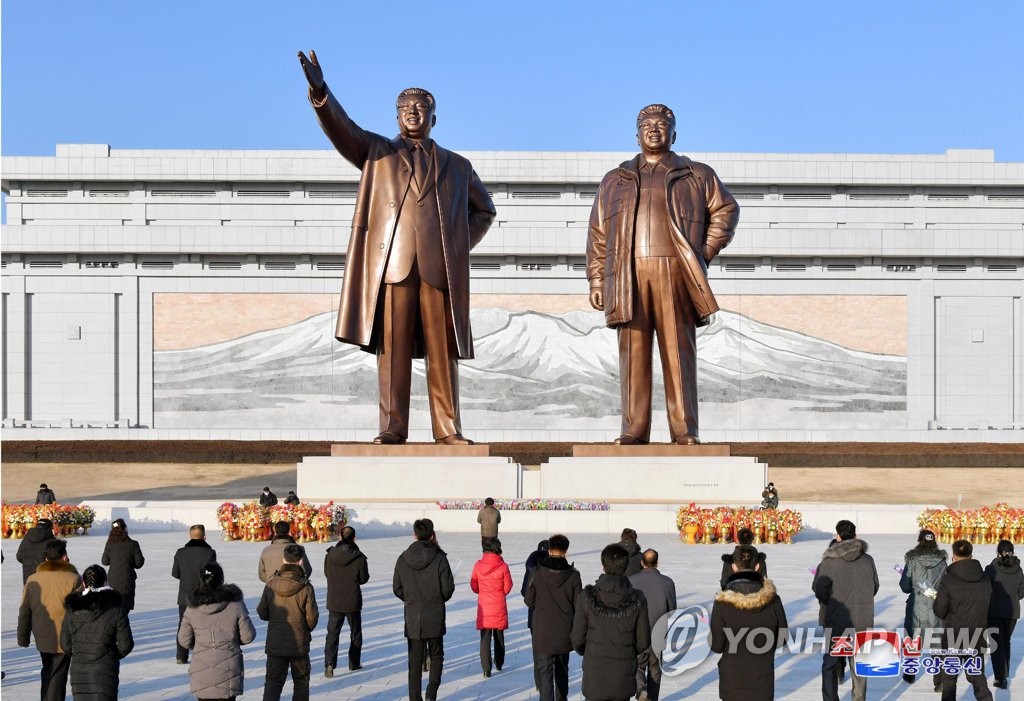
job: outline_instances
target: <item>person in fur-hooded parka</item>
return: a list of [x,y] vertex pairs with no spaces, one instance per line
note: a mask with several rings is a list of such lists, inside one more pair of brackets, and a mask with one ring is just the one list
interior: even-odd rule
[[[774,697],[775,665],[775,650],[787,641],[788,624],[783,604],[773,583],[753,569],[759,560],[757,550],[748,544],[737,548],[732,566],[733,574],[729,577],[725,589],[716,595],[710,619],[711,650],[722,655],[719,661],[719,696],[724,701],[771,701]],[[774,639],[770,642],[762,636],[766,632]]]
[[255,629],[248,613],[241,590],[235,584],[225,584],[223,570],[218,564],[210,562],[200,571],[199,585],[191,596],[178,632],[178,643],[184,648],[193,650],[189,671],[191,692],[199,699],[233,699],[244,692],[244,670],[241,646],[252,642],[255,638]]
[[84,589],[73,592],[65,598],[66,611],[60,633],[61,649],[71,658],[70,675],[73,696],[76,701],[115,701],[118,697],[120,661],[132,651],[134,643],[129,623],[123,608],[122,596],[107,585],[107,574],[100,565],[92,565],[83,572]]

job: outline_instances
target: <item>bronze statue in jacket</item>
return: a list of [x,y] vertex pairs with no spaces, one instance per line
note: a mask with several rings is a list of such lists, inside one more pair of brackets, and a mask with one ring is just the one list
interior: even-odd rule
[[624,445],[649,443],[651,427],[653,339],[656,333],[663,369],[670,434],[676,444],[698,444],[696,330],[719,308],[707,280],[707,265],[732,239],[740,211],[737,203],[711,167],[670,151],[676,137],[674,113],[664,105],[652,104],[639,111],[636,126],[641,153],[603,176],[591,213],[587,249],[587,269],[592,307],[605,312],[607,326],[617,329],[622,403],[622,434],[615,442]]

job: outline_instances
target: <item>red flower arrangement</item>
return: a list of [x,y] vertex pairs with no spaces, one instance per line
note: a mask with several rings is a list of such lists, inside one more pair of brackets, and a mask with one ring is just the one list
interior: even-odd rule
[[755,544],[780,542],[791,543],[793,537],[802,529],[802,513],[787,509],[783,510],[769,509],[765,510],[722,506],[710,508],[702,508],[693,503],[677,510],[677,527],[680,532],[680,539],[688,543],[722,543],[735,541],[737,531],[744,527],[753,530]]
[[333,501],[319,505],[307,503],[296,505],[278,505],[271,507],[260,506],[256,499],[240,505],[226,501],[217,508],[217,516],[227,540],[238,539],[252,541],[270,540],[273,534],[273,524],[282,521],[290,523],[290,534],[299,542],[319,541],[324,542],[334,539],[339,529],[346,525],[348,518],[344,505],[335,505]]

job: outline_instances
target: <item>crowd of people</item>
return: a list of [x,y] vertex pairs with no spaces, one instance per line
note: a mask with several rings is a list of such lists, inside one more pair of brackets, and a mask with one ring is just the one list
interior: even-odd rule
[[[582,656],[582,692],[585,699],[659,699],[665,634],[656,625],[678,606],[675,583],[658,570],[659,552],[639,547],[637,532],[628,528],[600,554],[602,574],[588,586],[568,558],[570,539],[561,533],[549,536],[529,555],[520,592],[528,609],[535,686],[541,700],[568,699],[570,654]],[[68,558],[66,542],[53,536],[52,523],[42,518],[21,543],[16,557],[23,565],[24,590],[18,618],[17,643],[27,648],[33,639],[41,659],[41,700],[65,699],[69,677],[75,699],[117,699],[119,662],[134,649],[129,615],[134,608],[136,572],[146,561],[122,518],[112,522],[100,565],[89,565],[80,576]],[[1024,573],[1009,541],[999,542],[995,560],[983,569],[966,539],[952,543],[952,559],[937,546],[933,532],[924,530],[906,556],[899,587],[908,595],[904,629],[935,647],[954,648],[966,637],[992,632],[991,660],[996,688],[1008,688],[1011,639],[1024,597]],[[189,666],[190,690],[197,699],[233,699],[244,692],[243,646],[254,642],[257,633],[239,586],[227,582],[202,525],[194,525],[187,541],[174,555],[171,573],[178,581],[177,663]],[[741,528],[732,551],[722,556],[722,575],[709,618],[711,650],[719,654],[719,696],[725,701],[774,699],[776,650],[788,642],[786,609],[767,573],[767,556],[752,545],[753,534]],[[264,588],[255,612],[266,623],[264,700],[280,699],[290,674],[294,700],[309,699],[312,633],[321,618],[306,550],[289,535],[289,523],[279,522],[256,567]],[[391,588],[403,605],[410,700],[437,699],[443,675],[447,604],[457,590],[452,569],[429,518],[413,523],[413,541],[395,561]],[[843,519],[814,573],[812,585],[825,640],[873,628],[879,581],[875,564],[853,523]],[[349,626],[348,670],[362,668],[362,588],[369,580],[368,558],[358,546],[355,528],[345,526],[323,560],[328,616],[323,675],[334,677],[342,628]],[[472,569],[470,588],[476,594],[481,670],[486,679],[505,665],[505,630],[509,628],[508,600],[514,581],[497,534],[501,516],[490,502],[480,511],[481,556]],[[865,700],[867,681],[827,646],[822,663],[822,699],[839,699],[839,685],[850,675],[853,700]],[[943,668],[930,680],[943,699],[956,699],[957,675]],[[992,699],[983,668],[964,668],[976,699]],[[906,683],[916,683],[917,675],[904,673]],[[940,631],[937,641],[929,639],[928,631]],[[429,674],[424,695],[422,673]]]

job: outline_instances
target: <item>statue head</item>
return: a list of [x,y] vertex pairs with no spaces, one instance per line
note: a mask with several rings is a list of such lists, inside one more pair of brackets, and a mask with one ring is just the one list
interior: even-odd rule
[[676,138],[676,122],[674,113],[667,106],[660,104],[652,104],[642,108],[637,117],[637,139],[638,143],[645,154],[661,154],[669,151]]
[[421,88],[408,88],[400,93],[396,102],[397,120],[402,136],[415,139],[425,139],[436,122],[434,96],[429,92]]

